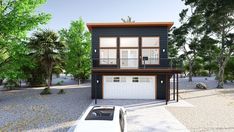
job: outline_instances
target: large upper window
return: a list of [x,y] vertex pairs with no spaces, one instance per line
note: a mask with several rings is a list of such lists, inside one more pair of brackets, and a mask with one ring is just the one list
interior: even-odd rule
[[120,40],[120,47],[138,47],[138,37],[121,37]]
[[159,44],[160,46],[159,41],[159,37],[142,37],[142,58],[145,58],[145,63],[143,59],[142,60],[142,64],[159,64]]
[[104,64],[109,65],[116,64],[117,52],[117,38],[115,37],[101,37],[100,40],[100,64]]
[[139,41],[138,37],[120,37],[120,67],[123,68],[138,68],[138,49]]
[[159,37],[142,37],[142,47],[159,47]]
[[115,37],[101,37],[100,40],[100,45],[101,49],[103,47],[115,47],[116,49],[117,45],[117,38]]

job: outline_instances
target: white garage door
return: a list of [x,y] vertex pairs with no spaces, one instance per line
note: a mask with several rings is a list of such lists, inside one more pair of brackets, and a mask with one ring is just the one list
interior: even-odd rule
[[103,79],[103,98],[106,99],[155,99],[155,76],[104,76]]

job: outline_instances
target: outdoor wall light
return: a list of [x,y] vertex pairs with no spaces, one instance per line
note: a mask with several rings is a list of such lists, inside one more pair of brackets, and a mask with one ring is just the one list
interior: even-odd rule
[[165,52],[165,49],[163,49],[163,52]]
[[161,85],[163,82],[163,80],[161,80]]
[[95,48],[94,50],[95,54],[97,51]]
[[99,80],[97,80],[97,83],[99,83]]

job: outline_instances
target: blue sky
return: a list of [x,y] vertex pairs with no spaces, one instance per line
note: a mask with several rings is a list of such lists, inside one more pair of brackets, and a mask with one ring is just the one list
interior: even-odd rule
[[39,11],[43,11],[52,14],[52,18],[47,25],[41,27],[44,28],[48,28],[54,30],[59,30],[63,28],[68,28],[71,21],[76,20],[80,17],[86,22],[121,22],[121,18],[125,18],[130,15],[136,22],[147,22],[160,21],[158,22],[165,21],[174,21],[176,26],[180,25],[179,24],[179,14],[181,10],[185,7],[181,0],[48,0],[46,4],[42,5],[39,9]]

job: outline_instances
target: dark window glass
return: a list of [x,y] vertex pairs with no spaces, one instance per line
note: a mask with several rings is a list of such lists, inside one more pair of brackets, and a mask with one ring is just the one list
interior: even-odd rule
[[137,77],[133,77],[132,80],[132,82],[139,82],[139,78]]
[[95,106],[89,113],[85,119],[86,120],[113,120],[114,114],[114,107],[105,107]]
[[114,77],[113,80],[113,82],[120,82],[120,78],[118,77]]

